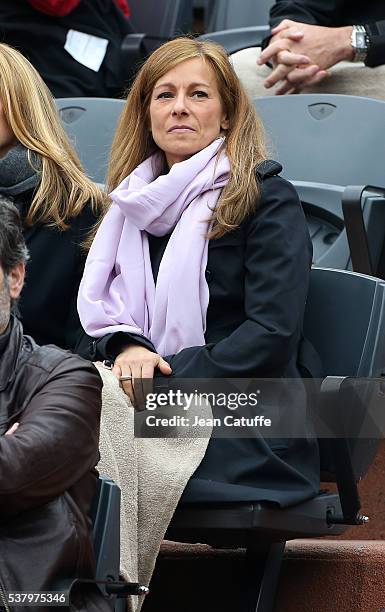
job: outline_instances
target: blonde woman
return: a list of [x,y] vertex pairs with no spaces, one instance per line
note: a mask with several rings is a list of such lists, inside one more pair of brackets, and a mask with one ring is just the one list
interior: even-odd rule
[[[298,362],[312,251],[303,211],[294,188],[278,175],[281,165],[267,160],[262,126],[223,49],[211,43],[184,38],[169,42],[155,51],[142,67],[130,91],[112,148],[109,182],[112,204],[97,232],[86,263],[78,300],[80,319],[91,340],[88,356],[114,360],[113,370],[135,405],[143,406],[147,380],[157,376],[177,378],[264,378],[297,379],[295,398],[289,388],[285,397],[292,419],[304,401]],[[264,439],[258,434],[251,438],[211,439],[205,457],[184,493],[189,501],[269,500],[285,506],[311,497],[318,493],[319,477],[317,443],[310,439]]]
[[4,44],[0,44],[0,194],[13,200],[22,215],[25,237],[30,256],[27,268],[26,284],[19,305],[25,332],[30,335],[40,344],[55,344],[64,348],[73,348],[77,340],[80,328],[76,307],[76,296],[84,265],[84,255],[81,245],[102,210],[104,196],[84,173],[79,160],[69,142],[60,122],[54,101],[48,89],[35,69],[19,52]]

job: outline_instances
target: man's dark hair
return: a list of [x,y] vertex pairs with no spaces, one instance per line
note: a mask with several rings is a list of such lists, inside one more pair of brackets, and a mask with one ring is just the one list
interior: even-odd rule
[[5,197],[0,195],[0,265],[5,276],[19,263],[26,263],[28,259],[28,251],[25,242],[22,230],[22,225],[20,215],[12,201]]

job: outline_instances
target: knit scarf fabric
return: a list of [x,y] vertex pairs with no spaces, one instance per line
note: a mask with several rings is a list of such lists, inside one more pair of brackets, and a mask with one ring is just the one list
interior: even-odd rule
[[40,162],[37,153],[30,152],[32,164],[28,160],[28,149],[19,143],[12,147],[5,156],[0,159],[0,194],[7,196],[16,197],[36,188],[41,180],[41,172],[36,171],[33,166],[39,166]]
[[[161,161],[160,153],[153,155],[137,167],[111,194],[113,202],[97,233],[87,259],[78,297],[78,311],[84,329],[91,337],[100,337],[106,334],[120,331],[142,335],[151,340],[160,355],[174,354],[186,347],[203,345],[209,294],[205,275],[208,253],[207,233],[210,228],[210,219],[221,192],[229,179],[230,165],[224,150],[217,156],[224,139],[219,138],[207,147],[186,160],[173,165],[168,174],[159,176]],[[152,271],[147,234],[162,236],[172,232],[160,264],[156,287]]]

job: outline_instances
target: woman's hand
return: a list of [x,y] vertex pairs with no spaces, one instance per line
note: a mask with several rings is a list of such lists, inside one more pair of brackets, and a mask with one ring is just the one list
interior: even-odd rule
[[[125,393],[129,396],[132,403],[137,409],[141,410],[145,409],[145,400],[147,393],[152,392],[152,383],[155,369],[158,368],[163,375],[170,375],[172,372],[170,365],[158,354],[151,351],[144,347],[136,345],[131,345],[121,352],[115,360],[114,366],[112,370],[121,382],[122,387]],[[120,379],[128,377],[126,381]]]

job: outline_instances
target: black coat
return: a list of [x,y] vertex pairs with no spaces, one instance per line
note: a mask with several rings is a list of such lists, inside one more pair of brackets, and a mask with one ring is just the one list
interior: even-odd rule
[[[127,84],[127,68],[121,60],[121,47],[123,39],[132,29],[127,19],[113,0],[82,0],[76,9],[64,17],[49,16],[33,8],[24,0],[1,0],[0,5],[0,33],[1,41],[15,47],[27,57],[39,72],[55,97],[71,97],[84,96],[107,97],[121,96]],[[71,29],[109,40],[106,54],[100,69],[96,72],[78,62],[64,49],[67,33]]]
[[25,284],[19,304],[19,309],[25,332],[41,345],[54,344],[62,348],[73,350],[82,331],[77,311],[77,294],[84,267],[86,253],[82,250],[81,243],[97,220],[88,205],[80,214],[71,221],[69,230],[64,231],[39,224],[25,228],[24,234],[30,257],[27,267]]
[[[270,164],[266,172],[261,172],[263,180],[262,198],[256,213],[245,220],[239,228],[218,239],[210,240],[206,273],[210,296],[204,346],[187,348],[174,355],[165,357],[172,367],[173,377],[184,378],[299,378],[298,357],[311,263],[312,249],[305,218],[297,194],[290,183],[275,174],[282,168],[277,164]],[[318,448],[315,440],[265,440],[261,438],[227,439],[212,438],[204,459],[189,484],[184,496],[187,501],[266,500],[275,501],[283,506],[293,504],[317,494],[319,482]],[[113,358],[124,346],[135,341],[155,351],[150,341],[119,332],[93,341],[84,356],[104,359]],[[150,238],[151,259],[155,276],[168,238]]]
[[370,45],[365,63],[369,68],[385,63],[385,5],[384,0],[367,0],[363,2],[359,0],[277,0],[270,10],[270,24],[272,28],[277,25],[284,19],[289,19],[304,23],[313,24],[329,27],[338,27],[350,25],[369,25]]

